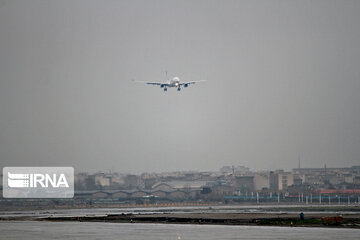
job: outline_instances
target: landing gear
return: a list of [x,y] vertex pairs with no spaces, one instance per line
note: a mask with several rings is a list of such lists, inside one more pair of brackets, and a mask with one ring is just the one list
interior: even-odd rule
[[167,90],[166,86],[164,89],[164,92],[168,91]]
[[178,86],[177,91],[181,91],[181,88],[179,87]]

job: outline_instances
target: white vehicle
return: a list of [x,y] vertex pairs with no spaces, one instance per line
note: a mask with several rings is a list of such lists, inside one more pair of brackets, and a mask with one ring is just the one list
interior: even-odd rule
[[190,81],[186,82],[181,82],[179,77],[174,77],[170,79],[169,79],[165,82],[151,82],[137,81],[133,80],[134,82],[138,82],[147,84],[152,85],[157,85],[164,89],[164,91],[167,91],[167,88],[176,87],[179,92],[183,86],[185,88],[192,84],[198,83],[199,82],[203,82],[207,80]]

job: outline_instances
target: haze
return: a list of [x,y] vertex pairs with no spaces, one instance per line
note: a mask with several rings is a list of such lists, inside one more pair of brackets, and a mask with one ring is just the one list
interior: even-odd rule
[[[0,166],[73,166],[76,171],[112,171],[139,173],[184,170],[216,170],[225,165],[244,165],[254,170],[289,169],[297,167],[300,156],[302,167],[348,167],[360,164],[360,14],[360,1],[35,1],[0,1]],[[171,88],[166,94],[160,88],[131,82],[132,77],[140,81],[164,81],[166,69],[171,77],[178,76],[182,81],[208,79],[206,83],[196,84],[179,92]]]

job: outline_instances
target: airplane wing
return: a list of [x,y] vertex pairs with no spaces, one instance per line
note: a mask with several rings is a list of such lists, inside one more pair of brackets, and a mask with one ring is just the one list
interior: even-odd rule
[[154,85],[162,85],[162,83],[154,82],[144,82],[145,84]]
[[182,82],[179,83],[180,86],[185,86],[185,87],[189,85],[201,82],[204,82],[208,80],[198,80],[196,81]]
[[140,83],[144,83],[150,85],[167,86],[169,85],[167,83],[153,82],[139,81],[131,80],[134,82]]

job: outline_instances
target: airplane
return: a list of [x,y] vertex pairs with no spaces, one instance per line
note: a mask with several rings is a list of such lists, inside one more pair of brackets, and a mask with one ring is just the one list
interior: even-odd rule
[[163,88],[166,93],[167,89],[167,88],[176,87],[178,91],[181,91],[181,87],[183,87],[185,88],[192,84],[198,83],[199,82],[203,82],[207,80],[202,80],[185,82],[181,82],[179,77],[174,77],[170,79],[169,79],[165,82],[150,82],[140,81],[136,81],[133,79],[134,82],[144,83],[150,85],[156,85],[161,87],[159,88]]

